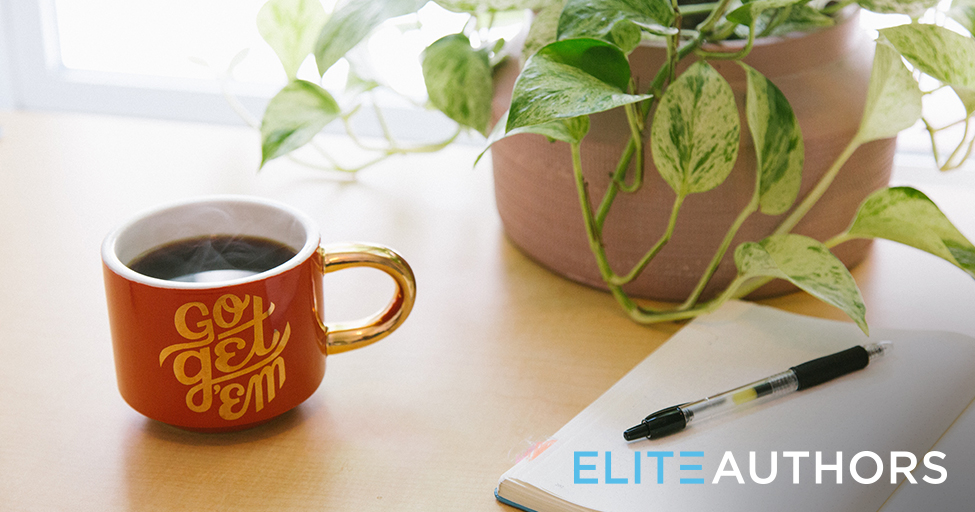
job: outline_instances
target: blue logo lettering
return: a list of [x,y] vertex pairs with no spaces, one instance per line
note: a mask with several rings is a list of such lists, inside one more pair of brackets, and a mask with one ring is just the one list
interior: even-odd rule
[[596,464],[590,464],[582,465],[579,460],[583,457],[598,457],[598,452],[593,451],[591,452],[582,452],[576,451],[574,454],[574,478],[573,482],[576,484],[598,484],[598,478],[581,478],[580,472],[584,470],[596,470]]

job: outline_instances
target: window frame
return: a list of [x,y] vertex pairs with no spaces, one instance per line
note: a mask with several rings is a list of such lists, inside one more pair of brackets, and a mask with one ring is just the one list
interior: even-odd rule
[[[155,118],[167,120],[242,125],[247,124],[229,103],[217,79],[208,80],[69,69],[60,60],[55,0],[0,0],[0,109],[54,110]],[[425,140],[432,134],[449,134],[453,124],[440,113],[389,104],[379,96],[386,124],[397,137],[406,140]],[[229,81],[224,85],[245,110],[259,118],[277,89],[267,85]],[[930,159],[930,150],[924,130],[916,126],[902,133],[897,155],[918,165],[924,156]],[[356,115],[354,124],[357,135],[368,137],[383,137],[383,126],[373,115]],[[330,123],[324,131],[340,134],[344,129],[340,123]],[[481,140],[464,133],[458,141],[481,145]],[[975,167],[975,161],[968,161],[964,167]]]
[[[60,59],[55,0],[0,0],[0,109],[54,110],[155,118],[167,120],[242,125],[258,121],[278,88],[271,85],[226,81],[224,91],[216,77],[212,80],[142,75],[66,68]],[[381,91],[375,98],[382,106],[385,125],[370,113],[358,113],[354,119],[356,135],[364,137],[385,137],[387,127],[399,140],[424,142],[455,130],[455,124],[438,111],[417,109],[383,95]],[[226,98],[227,91],[249,115],[250,121],[243,119]],[[332,122],[323,129],[329,133],[346,133],[342,123]],[[484,142],[463,133],[457,141],[475,144]]]
[[[149,117],[172,120],[236,124],[245,124],[226,100],[217,80],[200,80],[69,69],[61,63],[54,0],[2,0],[0,4],[0,33],[7,35],[0,42],[0,107],[9,108],[74,111]],[[233,82],[227,86],[249,112],[263,112],[273,92],[264,87]]]

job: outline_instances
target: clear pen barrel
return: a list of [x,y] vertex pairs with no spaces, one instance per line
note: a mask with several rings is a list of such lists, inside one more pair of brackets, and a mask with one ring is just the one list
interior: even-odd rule
[[790,393],[798,389],[798,380],[796,374],[791,369],[772,376],[731,390],[723,393],[679,406],[688,424],[693,421],[706,419],[720,413],[732,410],[745,404],[769,399]]

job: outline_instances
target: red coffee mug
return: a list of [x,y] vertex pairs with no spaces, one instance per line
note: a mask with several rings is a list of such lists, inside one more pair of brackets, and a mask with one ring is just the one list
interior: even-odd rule
[[[102,246],[103,269],[119,390],[128,404],[147,417],[188,430],[210,432],[240,430],[261,424],[291,409],[311,396],[323,379],[326,355],[363,347],[393,332],[408,316],[415,300],[415,280],[410,266],[395,251],[376,245],[350,244],[321,247],[318,229],[309,217],[285,205],[259,198],[223,196],[187,201],[146,212],[108,235]],[[273,241],[290,248],[297,254],[278,266],[249,276],[213,282],[184,282],[151,277],[132,270],[128,265],[150,251],[183,240],[228,236],[240,236]],[[325,324],[322,313],[322,274],[356,266],[373,267],[387,272],[396,282],[395,296],[383,311],[355,323]]]

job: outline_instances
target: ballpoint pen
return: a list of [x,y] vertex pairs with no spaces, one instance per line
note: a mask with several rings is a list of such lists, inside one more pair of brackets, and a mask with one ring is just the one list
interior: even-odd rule
[[623,434],[625,440],[630,441],[642,438],[655,439],[681,431],[689,424],[712,417],[717,414],[736,409],[745,404],[763,401],[782,396],[820,384],[866,367],[870,361],[887,353],[893,347],[890,341],[854,347],[837,353],[812,360],[761,380],[700,400],[666,408],[650,414],[639,424],[626,430]]

